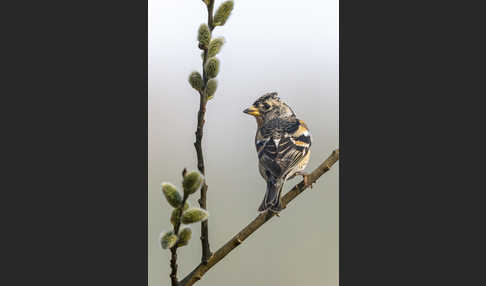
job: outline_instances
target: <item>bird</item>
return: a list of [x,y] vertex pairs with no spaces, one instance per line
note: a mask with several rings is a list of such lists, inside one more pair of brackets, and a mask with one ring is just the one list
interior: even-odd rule
[[311,138],[311,134],[305,122],[297,118],[293,110],[284,102],[279,98],[277,92],[270,92],[262,95],[249,107],[242,112],[256,117],[257,126],[257,130],[255,138],[255,144],[258,157],[258,166],[261,176],[265,179],[267,184],[266,191],[264,198],[258,209],[259,213],[269,210],[277,214],[282,210],[281,194],[284,183],[297,175],[303,176],[304,184],[308,186],[308,174],[303,172],[309,161],[310,156]]

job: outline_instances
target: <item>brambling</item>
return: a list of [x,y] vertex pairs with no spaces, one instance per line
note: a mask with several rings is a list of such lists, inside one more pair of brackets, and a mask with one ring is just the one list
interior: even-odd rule
[[305,184],[307,185],[307,175],[303,172],[309,160],[310,155],[311,137],[310,133],[305,123],[297,118],[295,114],[289,106],[278,98],[276,92],[265,94],[255,101],[253,105],[243,111],[243,112],[255,117],[257,122],[257,130],[255,139],[255,143],[259,161],[259,171],[261,175],[267,182],[266,194],[258,210],[262,212],[268,209],[277,213],[282,209],[281,196],[281,192],[285,181],[299,175],[303,175]]

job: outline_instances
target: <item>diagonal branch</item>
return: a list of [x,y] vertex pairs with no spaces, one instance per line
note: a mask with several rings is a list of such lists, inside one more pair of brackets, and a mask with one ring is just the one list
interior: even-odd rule
[[[260,214],[249,224],[225,244],[215,252],[213,256],[205,263],[201,263],[180,282],[180,286],[189,286],[201,279],[204,274],[240,244],[248,237],[259,228],[274,216],[275,214],[271,212],[265,212]],[[296,197],[303,192],[306,188],[312,184],[331,168],[331,166],[337,162],[339,158],[339,149],[333,151],[331,155],[317,168],[307,176],[308,183],[307,187],[302,181],[294,187],[282,197],[282,203],[284,208]]]

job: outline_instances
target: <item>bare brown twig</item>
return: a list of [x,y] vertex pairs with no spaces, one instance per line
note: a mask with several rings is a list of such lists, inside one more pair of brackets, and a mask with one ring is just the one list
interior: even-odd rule
[[177,247],[174,247],[170,249],[171,253],[171,258],[170,263],[171,271],[170,275],[171,281],[171,285],[174,286],[178,286],[177,271],[178,267],[177,262]]
[[[200,107],[198,113],[198,119],[197,128],[195,133],[196,137],[194,144],[196,150],[198,170],[205,176],[204,158],[203,155],[202,147],[203,129],[205,121],[204,117],[205,115],[208,98],[204,92],[200,92]],[[208,220],[201,222],[201,233],[202,255],[201,262],[206,264],[212,254],[210,250],[209,239]],[[207,209],[207,192],[208,186],[205,179],[200,192],[200,198],[198,201],[201,208]],[[213,23],[213,14],[214,0],[211,0],[207,6],[208,14],[208,26],[211,32],[214,28]],[[208,49],[204,47],[203,52],[203,64],[202,62],[203,74],[204,90],[207,84],[208,80],[206,73],[206,64],[208,53]]]
[[[265,223],[272,218],[275,214],[271,212],[265,212],[260,214],[249,224],[214,253],[214,255],[205,263],[202,262],[180,282],[180,286],[189,286],[201,279],[204,274],[228,254]],[[330,167],[338,161],[339,157],[339,149],[337,149],[317,168],[313,172],[308,175],[308,185],[305,185],[303,181],[296,185],[282,197],[282,203],[284,208],[296,197],[300,194],[308,187],[314,183],[326,172],[330,169]]]

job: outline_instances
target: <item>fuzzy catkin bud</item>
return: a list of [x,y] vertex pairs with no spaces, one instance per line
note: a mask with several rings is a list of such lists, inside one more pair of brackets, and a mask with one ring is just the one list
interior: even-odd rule
[[207,63],[206,66],[206,72],[208,77],[210,78],[214,78],[218,75],[219,71],[219,65],[220,63],[218,59],[216,58],[210,58]]
[[[181,215],[179,213],[179,208],[177,208],[173,210],[171,214],[170,221],[173,226],[175,226],[180,219]],[[186,202],[182,210],[183,211],[187,210],[189,208],[189,204]]]
[[183,224],[189,224],[198,222],[206,220],[208,218],[209,214],[206,210],[199,208],[191,208],[189,209],[183,213],[181,220]]
[[187,210],[189,208],[189,204],[190,203],[186,202],[183,207],[183,211]]
[[219,37],[214,39],[209,43],[208,53],[208,57],[210,58],[213,57],[220,52],[222,46],[224,45],[225,41],[223,37]]
[[198,31],[198,40],[201,45],[207,48],[210,43],[210,39],[211,37],[210,31],[207,25],[208,24],[201,24]]
[[182,198],[180,194],[177,190],[172,184],[168,183],[162,183],[162,191],[167,201],[172,207],[176,208],[180,206],[182,202]]
[[188,244],[190,240],[192,235],[192,231],[190,227],[188,226],[184,226],[179,232],[179,238],[177,244],[179,246],[184,246]]
[[176,243],[178,239],[177,235],[174,234],[173,231],[167,231],[169,232],[165,232],[161,233],[160,240],[161,245],[163,249],[172,248]]
[[197,191],[200,186],[201,186],[203,179],[202,175],[198,172],[196,171],[192,171],[185,176],[182,183],[184,190],[185,195],[189,195]]
[[206,93],[208,97],[208,99],[212,99],[214,95],[217,88],[217,80],[215,79],[210,79],[207,84],[206,89]]
[[218,8],[214,16],[214,22],[213,22],[215,26],[221,26],[225,24],[230,15],[232,11],[234,6],[234,2],[230,0],[231,1],[226,1],[221,4]]
[[188,80],[191,86],[198,91],[202,89],[204,85],[202,77],[200,73],[196,71],[195,71],[191,73]]
[[181,211],[177,208],[173,210],[171,214],[170,221],[173,226],[175,226],[180,219],[179,211]]

